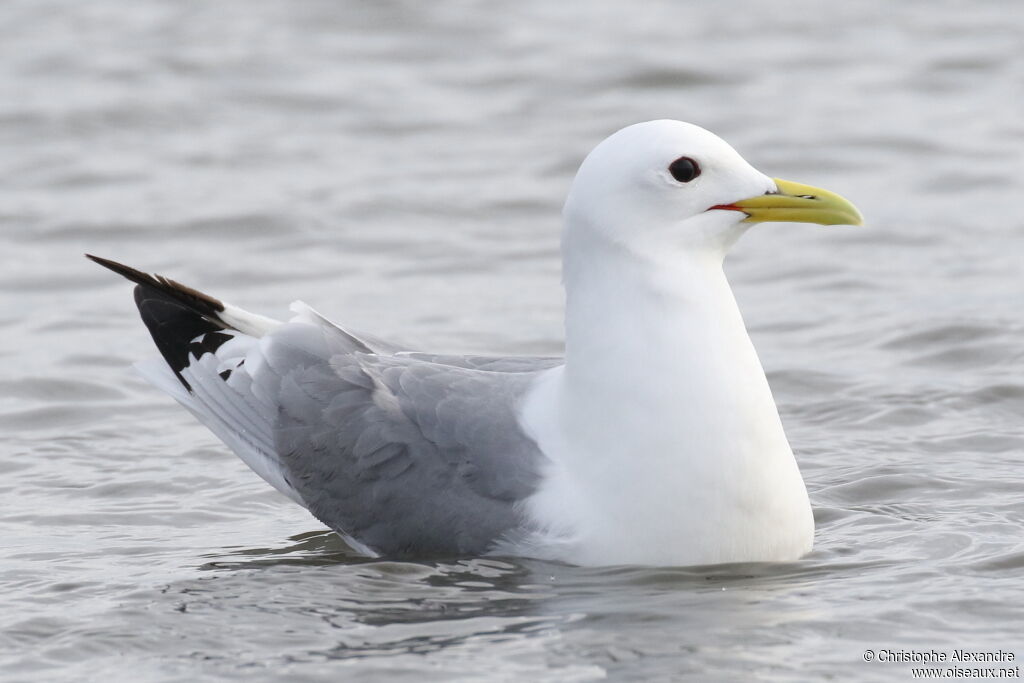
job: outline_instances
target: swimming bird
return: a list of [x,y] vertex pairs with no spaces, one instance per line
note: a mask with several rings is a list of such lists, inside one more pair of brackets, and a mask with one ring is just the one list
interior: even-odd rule
[[565,350],[563,358],[459,356],[412,351],[341,327],[297,301],[287,322],[257,315],[179,283],[94,256],[88,257],[136,283],[135,303],[162,357],[137,364],[142,376],[186,407],[262,478],[337,532],[357,551],[373,557],[420,558],[492,554],[535,557],[579,564],[699,565],[743,561],[793,561],[813,548],[814,525],[808,495],[763,371],[722,268],[726,252],[751,225],[768,221],[861,225],[861,216],[850,202],[831,192],[763,175],[720,138],[693,124],[660,119],[623,128],[599,144],[582,162],[565,202],[562,250],[565,303]]

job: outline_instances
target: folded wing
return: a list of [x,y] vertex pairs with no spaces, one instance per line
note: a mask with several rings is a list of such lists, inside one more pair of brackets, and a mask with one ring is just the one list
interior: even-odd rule
[[138,283],[135,302],[164,359],[139,364],[143,374],[190,410],[265,480],[365,551],[394,556],[481,554],[524,523],[517,504],[535,491],[545,458],[518,424],[519,402],[539,373],[558,364],[558,359],[443,356],[402,351],[381,341],[367,342],[335,325],[301,303],[293,306],[296,316],[287,324],[257,316],[174,282],[101,259],[93,259]]

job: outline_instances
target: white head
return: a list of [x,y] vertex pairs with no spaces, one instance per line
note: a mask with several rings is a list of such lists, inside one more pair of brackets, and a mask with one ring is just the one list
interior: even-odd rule
[[752,167],[727,142],[698,126],[673,120],[658,120],[628,126],[601,142],[584,160],[574,180],[564,210],[566,243],[595,242],[625,250],[637,256],[652,255],[662,256],[693,252],[723,256],[728,248],[753,222],[786,221],[859,224],[860,216],[846,200],[822,190],[770,178]]

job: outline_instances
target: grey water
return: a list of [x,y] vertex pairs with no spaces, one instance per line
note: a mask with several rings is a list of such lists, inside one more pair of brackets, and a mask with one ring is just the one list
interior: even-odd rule
[[[1009,1],[617,3],[224,0],[220,2],[7,0],[0,13],[0,681],[268,681],[911,680],[913,665],[889,653],[976,651],[1024,653],[1024,116],[1024,11]],[[868,217],[864,228],[777,224],[757,226],[738,244],[726,265],[811,494],[817,521],[816,548],[799,562],[700,568],[584,568],[511,558],[402,563],[361,559],[309,515],[271,490],[179,407],[134,376],[130,364],[155,352],[132,306],[129,285],[81,258],[86,250],[173,277],[249,309],[282,317],[299,297],[335,320],[424,348],[456,352],[559,353],[562,335],[558,248],[560,206],[575,168],[591,146],[622,125],[662,117],[693,121],[722,135],[763,172],[842,192]]]

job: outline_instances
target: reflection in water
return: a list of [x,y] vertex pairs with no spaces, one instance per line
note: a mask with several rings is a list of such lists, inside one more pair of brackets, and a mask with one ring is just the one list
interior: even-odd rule
[[[478,649],[497,644],[514,653],[528,648],[560,666],[600,666],[602,671],[613,671],[640,658],[670,656],[684,650],[717,652],[724,659],[727,649],[715,645],[716,632],[767,626],[782,630],[789,621],[802,622],[821,617],[804,608],[793,609],[802,592],[821,584],[878,569],[881,563],[843,563],[832,560],[787,564],[740,564],[728,566],[654,569],[641,567],[583,568],[543,561],[502,558],[481,558],[435,562],[398,562],[358,557],[331,531],[314,531],[291,537],[293,543],[283,547],[235,549],[201,568],[212,575],[171,586],[165,591],[180,601],[179,610],[193,614],[256,611],[280,627],[315,632],[321,642],[324,627],[335,636],[317,648],[303,647],[301,657],[336,658],[397,657],[466,648]],[[655,635],[668,624],[680,630],[669,644]],[[593,644],[583,661],[569,644],[582,640]],[[648,625],[629,635],[619,632],[624,623]]]
[[[351,564],[369,560],[348,546],[342,538],[330,530],[318,530],[295,535],[290,537],[291,544],[274,548],[247,548],[232,550],[228,553],[229,557],[238,556],[255,559],[237,560],[216,560],[200,566],[200,570],[237,569],[257,568],[262,566],[285,565],[312,566],[328,564]],[[209,557],[222,557],[218,554]]]

